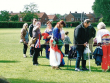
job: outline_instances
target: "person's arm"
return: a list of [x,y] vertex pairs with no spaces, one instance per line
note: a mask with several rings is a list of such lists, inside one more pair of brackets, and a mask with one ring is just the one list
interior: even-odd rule
[[59,35],[58,31],[58,27],[57,29],[54,29],[53,32],[53,36],[54,40],[56,40],[57,42],[58,38],[58,33]]
[[61,34],[61,39],[64,40],[65,38],[65,34],[63,34],[65,33]]
[[33,29],[32,23],[29,27],[29,33],[30,37],[32,37],[32,33]]
[[68,38],[68,43],[72,44],[69,37]]
[[83,44],[83,39],[81,39],[81,28],[77,27],[74,31],[74,35],[75,39],[76,40],[78,44]]
[[93,29],[93,39],[95,37],[96,33],[96,31],[94,27],[92,27]]
[[21,38],[25,44],[25,39],[24,30],[22,28],[21,33]]

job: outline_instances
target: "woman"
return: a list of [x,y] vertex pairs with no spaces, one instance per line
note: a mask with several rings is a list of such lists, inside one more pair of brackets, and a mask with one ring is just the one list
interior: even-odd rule
[[63,56],[62,51],[61,53],[61,48],[63,44],[61,37],[60,29],[65,26],[65,25],[64,21],[59,21],[61,22],[58,22],[53,30],[53,36],[50,41],[50,64],[52,67],[52,68],[56,69],[60,69],[59,66],[62,60]]
[[50,49],[49,42],[52,35],[52,29],[53,31],[52,25],[50,21],[47,22],[47,27],[43,34],[41,34],[45,37],[43,39],[45,40],[46,50],[46,58],[49,59],[49,53],[50,55],[49,47]]
[[36,40],[34,47],[33,61],[33,65],[37,65],[35,66],[39,65],[38,60],[38,58],[40,50],[40,44],[41,34],[40,30],[41,24],[41,22],[36,22],[36,23],[33,29],[33,39],[37,39]]
[[21,38],[23,41],[23,47],[24,45],[23,50],[23,57],[26,58],[27,57],[26,54],[28,46],[29,39],[28,34],[28,29],[27,31],[28,25],[27,23],[24,23],[23,28],[21,30]]
[[103,70],[106,71],[108,68],[109,65],[109,71],[110,69],[110,32],[106,29],[106,25],[102,22],[100,22],[97,27],[99,29],[96,36],[97,42],[98,45],[102,46],[103,56],[102,57],[102,61],[101,65]]

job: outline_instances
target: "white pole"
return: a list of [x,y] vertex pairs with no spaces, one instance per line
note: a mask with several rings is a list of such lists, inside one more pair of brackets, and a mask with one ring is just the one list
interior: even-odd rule
[[90,54],[89,49],[89,43],[88,46],[88,52],[89,64],[89,70],[91,73],[90,62],[90,57],[89,52]]

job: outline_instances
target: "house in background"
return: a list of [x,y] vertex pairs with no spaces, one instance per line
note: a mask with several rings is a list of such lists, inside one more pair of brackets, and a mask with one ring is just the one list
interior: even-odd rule
[[66,22],[66,16],[69,14],[65,14],[58,19],[61,20],[62,20]]
[[58,19],[56,15],[57,14],[53,15],[48,15],[49,22],[50,20],[51,22],[54,21],[58,21]]
[[85,19],[89,19],[88,18],[84,12],[83,13],[79,13],[75,12],[76,13],[71,13],[71,12],[70,10],[70,15],[69,13],[66,17],[66,22],[81,22],[82,19],[82,23]]
[[97,22],[98,22],[101,17],[102,16],[96,17],[97,16],[93,13],[88,12],[90,13],[88,14],[86,14],[89,19],[90,19],[92,23]]
[[[38,21],[40,21],[42,25],[45,25],[48,20],[49,20],[47,14],[44,12],[39,12],[41,13],[36,13],[37,16],[38,14]],[[19,16],[19,20],[17,21],[22,22],[23,22],[23,18],[20,13],[21,12],[17,13],[15,13],[11,12],[10,15],[16,15],[17,14]],[[11,19],[11,16],[10,17]]]
[[14,13],[11,11],[12,12],[8,14],[12,15],[9,17],[12,18],[10,17],[14,15],[18,15],[19,18],[18,19],[19,22],[23,22],[23,18],[20,13],[21,13],[21,11],[18,13]]
[[44,12],[39,12],[41,13],[37,13],[38,17],[38,21],[40,21],[42,25],[45,25],[48,20],[49,20],[47,14]]

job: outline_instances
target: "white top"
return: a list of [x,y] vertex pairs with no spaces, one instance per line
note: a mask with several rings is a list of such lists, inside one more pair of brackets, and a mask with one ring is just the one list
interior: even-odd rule
[[101,43],[101,40],[103,39],[101,39],[103,35],[108,34],[110,35],[110,32],[106,29],[100,29],[97,33],[96,37],[97,41],[97,43]]
[[52,31],[52,29],[47,28],[44,32],[44,33],[47,32]]
[[63,29],[60,31],[61,35],[66,33],[65,32]]

